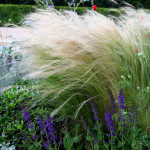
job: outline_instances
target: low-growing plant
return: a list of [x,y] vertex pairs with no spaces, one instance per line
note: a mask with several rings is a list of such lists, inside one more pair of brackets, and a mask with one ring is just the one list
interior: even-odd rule
[[[34,81],[20,80],[17,82],[17,86],[16,84],[11,88],[0,95],[0,145],[1,143],[3,147],[5,146],[6,148],[11,147],[15,147],[15,149],[22,149],[23,147],[23,140],[21,137],[21,131],[24,127],[24,121],[22,117],[20,105],[20,101],[21,103],[22,101],[27,105],[29,106],[28,103],[30,101],[37,98],[38,100],[39,95],[37,90],[33,88],[33,85],[36,84],[32,82]],[[44,110],[41,108],[36,108],[38,112],[46,112],[46,110]]]
[[[83,124],[85,129],[87,133],[88,134],[84,135],[86,139],[89,143],[90,144],[89,146],[85,146],[86,149],[90,149],[95,150],[95,149],[99,150],[110,149],[112,150],[123,149],[121,150],[130,149],[136,150],[141,149],[149,149],[150,147],[150,143],[149,141],[150,137],[149,133],[143,131],[139,126],[138,113],[140,113],[139,108],[139,106],[134,107],[130,108],[127,107],[123,93],[123,90],[121,89],[118,95],[118,100],[116,101],[111,92],[110,104],[110,108],[109,105],[106,109],[105,114],[105,120],[106,120],[105,124],[98,118],[97,117],[98,111],[97,113],[96,108],[93,101],[90,102],[91,108],[93,115],[93,121],[96,123],[92,125],[90,129],[89,125],[86,120],[82,117]],[[106,124],[107,129],[106,131],[105,125]]]
[[[21,56],[16,54],[15,53],[13,49],[12,51],[12,43],[11,43],[7,46],[0,46],[0,71],[1,69],[0,74],[0,94],[6,87],[6,89],[10,86],[16,83],[19,78],[21,78],[21,71],[20,73],[21,66],[20,64],[21,60]],[[2,39],[1,39],[2,41],[4,40]]]
[[[52,111],[48,109],[36,108],[30,109],[31,115],[24,105],[28,106],[28,101],[34,98],[38,99],[39,95],[38,96],[37,90],[30,90],[33,84],[31,81],[25,81],[19,80],[18,86],[11,89],[2,94],[0,98],[0,132],[1,136],[0,138],[1,148],[8,147],[16,148],[23,149],[21,148],[32,149],[65,149],[69,150],[75,149],[79,150],[84,149],[91,150],[101,150],[110,149],[114,150],[119,149],[131,149],[135,150],[150,149],[150,136],[148,126],[146,132],[139,126],[140,122],[138,115],[142,112],[140,106],[135,106],[129,107],[127,102],[124,97],[122,88],[118,95],[118,99],[116,101],[111,91],[110,94],[110,100],[109,104],[106,108],[105,113],[105,121],[99,117],[99,112],[97,111],[97,107],[91,97],[89,97],[89,104],[91,108],[91,116],[86,117],[86,113],[83,113],[81,117],[81,122],[74,125],[75,127],[74,132],[70,131],[73,129],[64,127],[60,127],[59,124],[63,124],[58,119],[54,119],[48,114]],[[61,131],[64,134],[60,134]],[[25,105],[22,103],[24,101]],[[87,120],[84,118],[88,118]]]

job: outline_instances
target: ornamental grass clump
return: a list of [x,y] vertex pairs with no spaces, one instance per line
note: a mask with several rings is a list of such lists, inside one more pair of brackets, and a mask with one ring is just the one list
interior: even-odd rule
[[[24,60],[26,67],[24,70],[29,71],[28,77],[41,79],[40,89],[43,94],[42,97],[51,95],[51,98],[47,101],[54,109],[52,115],[59,113],[63,114],[63,116],[78,117],[78,114],[83,112],[90,115],[90,109],[85,105],[90,99],[85,100],[85,93],[88,93],[95,102],[100,118],[104,118],[106,105],[109,103],[109,91],[116,95],[118,92],[118,84],[121,80],[122,75],[131,77],[131,85],[130,89],[125,87],[124,91],[125,95],[132,96],[131,104],[140,105],[147,120],[149,120],[149,110],[148,112],[149,102],[147,97],[144,93],[142,98],[137,101],[138,90],[137,87],[144,89],[149,86],[150,78],[150,40],[145,38],[145,36],[150,34],[150,14],[145,12],[142,10],[136,10],[129,8],[123,8],[124,13],[120,15],[119,19],[111,16],[106,17],[94,11],[88,11],[84,16],[79,16],[73,12],[70,11],[60,12],[53,9],[49,10],[36,10],[38,11],[26,17],[28,24],[23,27],[25,31],[23,35],[20,36],[20,42],[21,50],[20,52],[27,55]],[[141,123],[145,119],[141,118]]]

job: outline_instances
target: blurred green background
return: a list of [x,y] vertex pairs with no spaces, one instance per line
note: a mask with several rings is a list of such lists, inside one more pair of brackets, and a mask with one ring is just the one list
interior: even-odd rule
[[[114,8],[126,5],[124,3],[124,2],[128,3],[132,5],[137,8],[137,7],[146,8],[150,8],[150,0],[116,0],[117,3],[118,1],[118,5],[117,5],[114,3],[110,2],[110,0],[94,0],[94,4],[95,4],[99,7],[116,7]],[[1,0],[0,3],[1,4],[19,4],[30,5],[34,5],[36,4],[34,0]],[[67,6],[67,2],[72,0],[53,0],[55,6]],[[90,7],[91,5],[91,0],[83,0],[84,2],[85,3],[81,4],[81,6]],[[76,2],[78,2],[81,0],[76,0]]]

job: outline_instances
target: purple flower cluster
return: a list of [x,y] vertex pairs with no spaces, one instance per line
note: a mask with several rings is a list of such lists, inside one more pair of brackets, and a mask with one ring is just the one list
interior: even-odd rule
[[44,134],[45,132],[45,125],[42,115],[41,116],[38,112],[39,119],[39,123],[41,130],[41,134]]
[[48,130],[48,138],[50,138],[50,142],[52,143],[56,141],[57,139],[57,137],[56,132],[54,128],[54,124],[52,120],[54,119],[47,114],[46,125],[46,126]]
[[[63,143],[59,141],[60,142],[56,143],[57,137],[56,132],[54,128],[53,118],[48,115],[48,112],[47,114],[47,118],[45,122],[43,118],[38,112],[39,119],[38,117],[42,136],[41,135],[41,140],[43,145],[42,146],[49,150],[49,147],[53,144],[59,144],[59,145]],[[32,137],[33,139],[37,138],[38,140],[38,136],[34,133],[36,132],[35,127],[32,122],[31,117],[29,113],[25,107],[24,107],[22,103],[21,104],[22,113],[28,127],[29,132],[32,133]],[[24,139],[26,139],[28,142],[30,139],[31,138],[27,138],[27,136],[23,133],[25,132],[21,131],[22,134]]]
[[75,0],[71,0],[70,5],[76,6],[75,5]]
[[115,128],[114,121],[112,118],[111,112],[108,108],[108,106],[105,113],[106,124],[108,129],[108,131],[111,133],[107,134],[110,136],[108,137],[116,136],[115,132]]
[[125,131],[127,126],[126,123],[126,114],[124,114],[125,106],[125,100],[123,94],[123,90],[122,87],[118,95],[118,101],[120,110],[119,113],[119,118],[117,119],[119,119],[121,124],[121,128],[122,128],[120,132],[122,133],[120,134],[125,134],[126,132]]
[[48,4],[49,8],[53,8],[55,6],[53,5],[49,5]]
[[90,101],[89,103],[91,106],[91,111],[93,114],[94,120],[96,121],[100,121],[100,120],[97,115],[98,115],[98,111],[96,110],[94,105],[94,101]]
[[25,120],[28,127],[29,132],[33,135],[32,136],[33,139],[38,138],[38,137],[35,132],[36,132],[35,127],[33,124],[32,119],[31,121],[31,117],[29,113],[22,103],[21,102],[21,107],[23,116]]
[[39,114],[38,113],[39,117],[39,122],[41,129],[41,133],[44,134],[45,132],[46,136],[43,137],[46,138],[46,142],[43,138],[42,140],[43,146],[44,147],[49,150],[49,147],[53,144],[62,144],[62,142],[60,142],[56,143],[57,137],[56,132],[54,128],[54,124],[52,120],[54,118],[50,117],[47,113],[47,118],[45,122],[44,123],[43,117]]
[[123,94],[123,90],[122,87],[118,95],[118,101],[119,99],[118,103],[119,101],[119,106],[120,110],[123,110],[125,107],[125,102]]
[[[42,115],[41,116],[38,112],[39,120],[39,124],[41,129],[41,133],[43,136],[43,134],[47,136],[44,136],[45,139],[42,139],[43,147],[47,148],[45,149],[49,149],[49,148],[52,144],[56,144],[59,145],[63,144],[60,140],[57,144],[56,142],[57,138],[56,132],[54,128],[53,118],[49,116],[48,112],[47,114],[47,118],[46,121],[44,121]],[[44,140],[46,139],[46,141]]]

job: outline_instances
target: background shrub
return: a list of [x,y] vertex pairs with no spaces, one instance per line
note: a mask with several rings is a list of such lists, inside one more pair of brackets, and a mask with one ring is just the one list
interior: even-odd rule
[[24,15],[28,14],[29,13],[34,12],[36,7],[35,6],[27,5],[0,5],[0,21],[1,19],[0,26],[1,26],[9,22],[9,19],[11,19],[11,22],[9,23],[20,24],[22,23],[20,21],[23,19]]
[[[17,24],[17,25],[21,25],[22,23],[21,21],[23,20],[24,16],[30,13],[35,11],[39,6],[33,5],[0,5],[0,17],[1,23],[0,21],[0,26],[3,26],[10,21],[8,20],[11,19],[10,23]],[[98,12],[105,15],[110,15],[119,16],[119,12],[116,11],[114,11],[118,9],[115,9],[111,10],[107,8],[98,8],[97,11]],[[78,7],[77,9],[77,13],[80,15],[84,14],[86,11],[87,10],[91,10],[91,7]],[[58,10],[70,10],[70,8],[65,6],[56,6],[55,9]],[[120,11],[122,10],[120,9],[118,10]]]
[[[108,0],[104,0],[98,1],[100,0],[94,0],[94,4],[95,4],[99,7],[109,7],[107,8],[111,7],[113,8],[125,6],[125,4],[123,0],[116,0],[117,3],[118,1],[118,5],[115,5],[117,4],[111,2]],[[150,8],[149,0],[126,0],[124,1],[132,5],[137,8]],[[34,5],[36,4],[34,0],[1,0],[0,3],[1,4],[17,4],[30,5]],[[55,6],[65,6],[69,5],[66,3],[71,1],[72,0],[53,0]],[[87,1],[83,1],[85,2],[81,4],[81,6],[88,7],[92,6],[91,5],[91,0],[85,0]],[[76,0],[77,4],[80,0]]]

